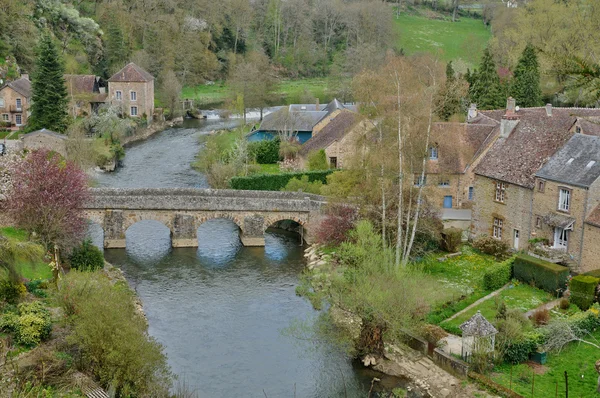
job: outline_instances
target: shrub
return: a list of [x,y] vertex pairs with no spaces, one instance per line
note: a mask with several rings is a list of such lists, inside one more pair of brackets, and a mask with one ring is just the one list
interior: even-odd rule
[[247,190],[257,190],[278,191],[285,187],[292,178],[300,178],[305,175],[308,176],[309,182],[319,181],[325,185],[327,182],[327,176],[333,172],[333,170],[325,170],[323,171],[293,172],[289,172],[276,174],[262,174],[244,177],[234,177],[230,179],[229,184],[232,189]]
[[321,193],[321,189],[323,185],[321,181],[309,182],[308,178],[309,177],[305,175],[300,178],[302,179],[295,178],[291,179],[283,189],[282,187],[282,191],[299,192],[297,191],[315,194],[319,195]]
[[524,334],[522,339],[509,342],[504,348],[503,358],[505,362],[512,364],[516,364],[527,361],[529,359],[529,355],[537,349],[537,347],[541,340],[541,333],[529,332]]
[[509,247],[508,243],[498,239],[488,236],[483,235],[477,238],[473,243],[473,247],[483,253],[495,256],[497,258],[502,258],[507,254]]
[[22,283],[18,282],[14,282],[8,279],[0,279],[0,300],[3,300],[10,304],[16,304],[22,298],[26,295],[27,289]]
[[104,257],[102,252],[95,246],[92,243],[89,239],[84,240],[80,246],[74,248],[69,258],[71,268],[83,271],[93,271],[104,267]]
[[20,344],[28,346],[35,346],[50,336],[52,325],[49,311],[43,307],[42,302],[32,302],[30,303],[23,303],[18,306],[17,313],[5,313],[0,320],[0,330],[14,333],[15,341]]
[[541,308],[533,312],[531,318],[535,326],[547,325],[550,319],[550,315],[549,310],[545,308]]
[[513,271],[513,267],[514,257],[499,263],[494,264],[485,271],[483,278],[483,286],[485,290],[495,290],[500,288],[510,281],[512,277]]
[[47,297],[47,294],[45,290],[48,288],[48,282],[45,280],[33,280],[35,281],[30,281],[25,284],[27,291],[38,297],[45,298]]
[[251,158],[254,158],[257,163],[262,164],[274,164],[278,162],[280,158],[279,154],[280,148],[280,141],[279,137],[272,139],[267,139],[259,141],[248,143],[248,151]]
[[569,275],[569,268],[548,262],[528,255],[521,254],[516,257],[513,266],[514,277],[529,284],[530,283],[538,287],[551,293],[555,294],[564,290],[566,286],[567,279]]
[[579,275],[572,278],[569,284],[570,295],[570,299],[572,303],[578,306],[581,310],[585,311],[592,305],[596,298],[596,289],[600,281],[598,278],[587,275]]
[[328,208],[326,215],[318,225],[315,232],[317,242],[324,245],[339,245],[347,239],[348,232],[353,229],[357,218],[357,213],[355,208],[349,206],[339,205],[333,205]]
[[450,253],[456,253],[458,250],[462,241],[462,230],[455,228],[448,228],[443,230],[441,234],[442,240],[442,246],[444,250]]
[[437,344],[439,341],[448,336],[448,333],[443,329],[436,325],[426,324],[423,326],[422,333],[423,337],[430,343],[438,345]]
[[559,308],[562,310],[567,310],[570,306],[569,298],[568,300],[566,297],[562,297],[559,303]]
[[317,170],[325,170],[329,169],[329,163],[328,165],[326,154],[324,149],[320,149],[322,150],[314,151],[308,154],[308,169],[312,171]]
[[577,334],[582,334],[577,337],[582,337],[583,335],[588,334],[593,332],[600,327],[600,317],[598,316],[600,312],[600,308],[598,304],[594,304],[588,311],[577,313],[568,318],[567,322],[571,325],[573,329]]

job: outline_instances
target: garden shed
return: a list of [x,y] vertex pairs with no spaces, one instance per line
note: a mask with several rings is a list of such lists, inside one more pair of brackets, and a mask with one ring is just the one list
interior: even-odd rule
[[462,332],[462,350],[461,355],[464,361],[469,362],[473,354],[486,354],[494,351],[495,341],[495,336],[498,332],[496,328],[482,315],[479,310],[475,315],[459,326]]

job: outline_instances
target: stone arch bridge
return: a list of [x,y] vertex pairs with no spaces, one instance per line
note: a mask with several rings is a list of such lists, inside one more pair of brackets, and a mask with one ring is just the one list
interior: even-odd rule
[[254,191],[202,189],[177,188],[128,189],[114,188],[92,188],[90,197],[84,209],[86,218],[100,225],[104,232],[104,248],[122,248],[126,247],[125,234],[130,226],[142,220],[154,220],[160,222],[170,229],[172,247],[198,247],[198,242],[196,233],[199,226],[208,219],[225,218],[232,220],[239,228],[241,240],[244,246],[265,246],[264,232],[267,228],[283,220],[292,220],[301,225],[300,232],[305,240],[310,241],[308,226],[319,218],[321,211],[326,203],[324,197],[298,192]]

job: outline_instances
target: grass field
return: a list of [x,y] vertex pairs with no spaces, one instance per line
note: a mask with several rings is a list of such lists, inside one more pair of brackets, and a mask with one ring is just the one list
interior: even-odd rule
[[[47,279],[52,278],[52,270],[47,264],[42,261],[34,263],[26,261],[17,261],[17,267],[20,275],[28,280]],[[12,227],[4,227],[0,229],[0,234],[6,237],[22,241],[26,241],[28,238],[28,233],[24,230],[19,229]]]
[[398,50],[402,49],[406,55],[426,52],[425,53],[439,54],[441,59],[447,61],[461,59],[465,61],[471,68],[478,63],[484,49],[491,36],[490,30],[486,27],[481,19],[461,17],[458,21],[453,23],[450,19],[433,19],[426,16],[403,13],[398,19],[394,18],[396,31],[398,35],[398,40],[396,46]]

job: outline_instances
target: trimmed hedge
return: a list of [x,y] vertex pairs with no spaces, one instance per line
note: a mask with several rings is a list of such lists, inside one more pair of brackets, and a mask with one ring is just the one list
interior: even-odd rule
[[500,288],[510,281],[512,277],[513,273],[513,265],[515,258],[513,257],[509,259],[499,263],[494,264],[485,271],[483,278],[483,286],[485,290],[495,290]]
[[516,258],[513,265],[513,270],[515,278],[527,283],[531,283],[535,286],[554,294],[558,291],[564,291],[566,287],[567,279],[570,273],[567,267],[555,264],[524,254],[520,254]]
[[578,306],[581,310],[586,311],[594,302],[596,298],[596,291],[597,287],[600,282],[600,279],[587,275],[579,275],[572,278],[570,284],[570,293],[571,291],[570,301],[574,304]]
[[300,179],[304,176],[308,177],[309,182],[321,181],[323,184],[327,184],[327,176],[335,171],[333,170],[322,170],[318,171],[296,172],[291,172],[276,174],[263,174],[244,177],[233,177],[230,181],[230,185],[232,189],[245,190],[254,190],[279,191],[286,186],[291,179],[295,178]]
[[537,330],[524,333],[523,338],[519,340],[511,342],[504,350],[503,357],[504,362],[512,364],[516,364],[524,362],[528,360],[531,353],[535,352],[538,346],[544,342],[544,336]]

